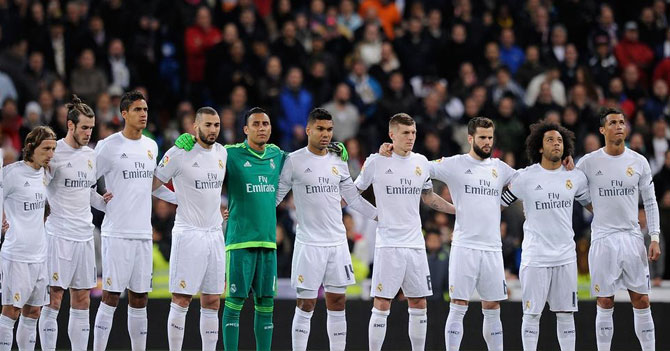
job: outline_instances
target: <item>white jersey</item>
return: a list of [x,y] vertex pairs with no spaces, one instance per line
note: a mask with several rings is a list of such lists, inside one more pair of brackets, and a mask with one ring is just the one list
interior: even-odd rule
[[649,163],[643,156],[627,148],[621,155],[615,156],[608,155],[602,148],[582,157],[575,166],[584,172],[588,180],[594,215],[591,226],[592,230],[591,241],[616,233],[628,233],[643,236],[638,222],[638,214],[639,192],[653,186]]
[[102,225],[103,236],[116,237],[130,239],[151,239],[152,235],[151,217],[152,199],[152,184],[158,150],[157,145],[154,141],[144,136],[137,140],[127,139],[122,132],[118,132],[98,142],[95,149],[97,170],[97,176],[105,178],[106,189],[114,195],[113,199],[107,203],[105,216]]
[[456,220],[453,235],[452,245],[480,250],[495,251],[502,251],[502,246],[500,229],[501,209],[501,196],[503,187],[508,185],[516,171],[500,160],[495,158],[488,158],[484,160],[477,160],[468,154],[462,154],[433,161],[430,170],[431,178],[444,182],[448,186],[456,211]]
[[3,201],[4,203],[3,195],[3,191],[4,187],[3,182],[3,173],[2,169],[4,160],[4,154],[2,149],[0,147],[0,226],[2,225],[3,215]]
[[156,177],[166,184],[172,178],[178,204],[174,226],[183,229],[196,228],[200,230],[221,229],[223,220],[220,208],[222,187],[226,171],[227,151],[221,144],[215,143],[210,149],[206,149],[196,143],[192,150],[188,152],[174,146],[167,151],[156,170]]
[[7,260],[32,263],[46,262],[47,253],[46,240],[44,230],[44,214],[47,197],[44,170],[41,168],[37,170],[29,166],[22,160],[3,167],[4,179],[4,209],[7,219],[10,223],[10,227],[5,236],[5,240],[1,250],[2,258]]
[[432,189],[429,170],[430,164],[424,155],[411,153],[407,156],[403,156],[393,153],[391,157],[385,157],[378,154],[370,155],[366,160],[359,176],[354,183],[358,189],[365,190],[371,185],[373,186],[378,214],[378,223],[375,247],[399,247],[425,249],[424,239],[422,234],[419,207],[421,199],[422,191]]
[[346,231],[342,219],[342,213],[341,200],[343,196],[348,203],[352,202],[345,197],[352,191],[355,197],[359,194],[351,178],[347,164],[337,154],[329,153],[323,156],[314,154],[305,147],[290,154],[285,161],[280,178],[277,200],[281,201],[288,191],[292,189],[297,216],[296,241],[303,244],[319,246],[336,246],[346,242]]
[[76,241],[84,241],[93,239],[93,228],[90,201],[91,188],[96,184],[95,152],[87,146],[76,149],[67,144],[63,138],[57,142],[56,151],[46,170],[47,190],[50,212],[45,225],[48,234]]
[[569,171],[562,166],[555,170],[547,170],[539,164],[534,164],[520,171],[513,179],[508,190],[503,196],[503,200],[509,204],[517,198],[523,202],[525,221],[523,225],[524,235],[522,246],[521,264],[526,266],[541,267],[550,267],[564,265],[576,261],[576,247],[572,225],[573,205],[574,199],[583,200],[588,199],[588,184],[585,175],[579,170]]

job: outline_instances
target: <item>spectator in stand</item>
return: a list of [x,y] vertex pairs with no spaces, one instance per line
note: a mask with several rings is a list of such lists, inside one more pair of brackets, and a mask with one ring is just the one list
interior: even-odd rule
[[500,59],[503,63],[509,67],[510,72],[514,75],[525,60],[525,56],[523,50],[515,44],[515,36],[514,32],[512,28],[506,28],[501,31],[500,38]]
[[503,151],[513,152],[517,159],[522,155],[523,144],[518,142],[518,141],[523,139],[525,135],[525,129],[517,115],[515,99],[510,96],[504,96],[499,102],[497,114],[494,120],[495,126],[494,133],[495,131],[496,147]]
[[434,52],[433,42],[423,28],[423,23],[417,18],[413,17],[408,20],[408,25],[407,30],[402,37],[396,39],[394,43],[401,65],[401,69],[405,75],[409,78],[422,75],[435,74],[436,70],[434,60],[430,59],[434,56]]
[[642,106],[644,99],[648,96],[645,87],[644,89],[645,84],[642,80],[642,75],[639,68],[635,64],[630,63],[624,67],[622,74],[624,89],[623,93],[625,94],[627,98],[633,102],[637,106]]
[[556,66],[550,66],[545,72],[538,75],[533,78],[528,85],[524,99],[526,106],[532,106],[534,105],[540,90],[541,85],[545,82],[549,84],[553,101],[561,106],[565,106],[566,102],[566,94],[565,87],[560,80],[560,69]]
[[[664,155],[663,165],[661,169],[654,175],[653,180],[655,187],[656,196],[659,202],[659,203],[663,203],[665,194],[670,191],[670,150],[667,150]],[[670,209],[670,203],[666,206]],[[670,233],[670,232],[664,230],[664,233]]]
[[551,31],[551,42],[549,46],[545,46],[544,51],[544,60],[550,64],[560,65],[564,62],[566,53],[567,39],[567,30],[562,24],[554,25]]
[[570,43],[566,45],[565,52],[565,58],[564,62],[560,64],[561,72],[561,79],[565,86],[569,91],[576,82],[576,78],[579,62],[579,55],[577,49],[574,44]]
[[428,261],[433,293],[434,294],[427,299],[434,300],[446,300],[448,296],[449,286],[448,270],[449,264],[449,251],[443,243],[439,231],[432,229],[428,229],[425,234],[425,238]]
[[125,48],[123,42],[119,39],[112,39],[109,44],[108,55],[108,60],[106,63],[105,68],[107,73],[107,77],[110,84],[122,88],[124,91],[129,89],[133,84],[133,87],[137,76],[137,72],[135,68],[128,59],[125,53]]
[[97,99],[98,95],[106,91],[108,86],[107,78],[103,71],[95,66],[95,57],[93,51],[90,49],[85,49],[80,55],[78,67],[73,70],[70,79],[70,83],[73,93],[81,97],[83,102],[93,104]]
[[30,96],[31,98],[38,99],[40,91],[47,88],[53,81],[57,79],[57,76],[47,68],[44,66],[44,56],[42,52],[38,51],[34,51],[29,54],[28,65],[26,66],[25,73]]
[[367,67],[363,61],[359,59],[354,61],[353,66],[347,80],[347,82],[355,93],[355,98],[354,100],[361,112],[367,117],[373,116],[377,110],[377,103],[382,97],[383,93],[381,85],[378,81],[368,74]]
[[351,102],[351,91],[349,86],[345,83],[340,83],[337,86],[332,100],[322,106],[325,109],[333,116],[333,123],[335,127],[333,131],[333,140],[338,141],[343,141],[354,137],[358,134],[361,117],[359,112],[355,105]]
[[371,67],[369,71],[370,75],[374,77],[378,82],[383,83],[387,82],[391,73],[399,69],[400,67],[400,63],[394,50],[393,46],[390,42],[386,41],[382,43],[381,50],[381,58],[379,63]]
[[630,21],[625,24],[625,29],[624,36],[614,49],[614,53],[619,64],[619,69],[624,69],[631,64],[635,65],[641,72],[651,68],[650,65],[653,63],[654,57],[653,51],[645,44],[639,41],[638,25],[632,21]]
[[664,32],[663,39],[656,44],[655,51],[655,56],[657,60],[665,59],[670,57],[670,28],[666,28]]
[[190,97],[199,105],[203,100],[204,87],[203,84],[205,78],[206,56],[207,51],[222,40],[221,31],[212,25],[212,19],[210,11],[205,5],[197,9],[194,25],[187,28],[184,34],[184,45],[186,64],[186,75],[189,86]]
[[400,12],[396,6],[395,1],[387,0],[363,0],[360,5],[359,10],[359,15],[364,18],[368,18],[372,12],[378,17],[385,34],[388,39],[393,40],[395,36],[394,27],[401,22],[401,16]]
[[358,44],[355,50],[355,54],[369,66],[377,64],[381,61],[382,40],[381,40],[380,27],[375,23],[369,23],[364,26],[364,31],[362,40]]
[[303,46],[297,38],[297,31],[295,22],[289,20],[284,23],[281,33],[281,36],[271,45],[271,52],[275,55],[279,57],[283,66],[286,67],[293,65],[303,68],[305,67],[307,54]]
[[645,100],[645,104],[643,108],[644,114],[647,121],[655,121],[655,120],[670,116],[670,100],[668,88],[668,84],[663,80],[659,80],[653,81],[652,94],[649,98]]
[[531,106],[527,111],[525,122],[526,127],[528,127],[532,124],[544,118],[547,112],[552,111],[562,111],[563,108],[554,101],[551,92],[550,84],[547,82],[543,82],[540,86],[540,91],[537,99],[534,105]]
[[344,0],[340,2],[339,11],[337,19],[337,24],[345,29],[344,34],[348,39],[352,39],[355,32],[363,25],[363,21],[359,15],[355,11],[355,5],[353,0]]
[[589,66],[594,77],[595,82],[602,87],[606,87],[612,77],[616,75],[618,67],[618,62],[612,52],[609,38],[605,33],[594,36],[593,45],[595,48],[595,55],[589,59]]
[[378,128],[388,127],[388,122],[391,116],[400,112],[404,112],[413,115],[416,103],[416,99],[408,85],[407,84],[401,71],[396,71],[391,74],[385,87],[384,95],[379,104],[378,122],[377,124]]
[[282,77],[282,65],[280,59],[276,56],[272,56],[267,60],[265,74],[258,79],[257,84],[257,93],[259,100],[260,106],[271,106],[278,97],[283,84]]
[[278,126],[281,133],[281,149],[288,151],[292,151],[304,145],[306,138],[305,129],[308,115],[313,107],[313,101],[312,96],[307,90],[303,88],[303,74],[300,68],[293,67],[288,70],[286,77],[286,83],[279,96]]
[[506,66],[502,65],[496,72],[495,79],[493,82],[495,84],[490,87],[491,91],[490,95],[494,104],[497,104],[502,97],[506,95],[512,95],[518,102],[522,102],[525,93],[522,87],[519,86],[512,78],[510,70]]
[[475,51],[468,39],[466,26],[457,22],[451,26],[450,35],[449,39],[445,45],[438,46],[436,50],[438,59],[437,65],[439,74],[445,77],[450,81],[454,81],[457,77],[458,70],[466,61],[478,59],[475,55]]
[[530,82],[532,78],[544,72],[544,68],[540,61],[540,52],[538,47],[533,45],[526,47],[525,60],[516,72],[515,79],[520,85],[522,87],[527,87]]
[[665,119],[660,118],[653,122],[652,133],[651,143],[649,143],[651,148],[650,153],[651,158],[650,163],[652,174],[658,173],[663,167],[666,157],[666,153],[670,148],[670,140],[668,137],[668,128]]

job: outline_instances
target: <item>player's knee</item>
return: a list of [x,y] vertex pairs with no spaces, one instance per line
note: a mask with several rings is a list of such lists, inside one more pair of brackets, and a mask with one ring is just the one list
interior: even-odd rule
[[55,310],[60,310],[61,305],[63,296],[63,289],[56,287],[51,287],[50,290],[49,307]]
[[25,305],[22,310],[21,314],[25,317],[35,319],[39,318],[40,314],[40,308],[39,306],[35,306]]
[[102,302],[109,306],[113,307],[117,307],[119,303],[120,295],[120,293],[113,292],[103,291]]
[[271,313],[273,312],[274,300],[272,297],[255,297],[254,299],[255,309],[257,312],[266,313]]
[[650,307],[650,305],[649,296],[645,294],[632,294],[631,297],[631,302],[634,308],[639,309],[644,309]]
[[326,299],[327,309],[331,311],[342,311],[345,309],[346,301],[346,295],[344,294],[326,294]]
[[614,308],[614,301],[613,297],[598,297],[597,300],[597,305],[602,308],[606,309],[610,309]]
[[426,309],[427,307],[427,303],[425,298],[408,298],[408,307],[411,308],[422,309]]
[[21,313],[21,309],[18,308],[11,305],[6,305],[2,307],[2,315],[4,315],[14,320],[18,319]]
[[316,299],[297,299],[297,307],[301,310],[306,312],[310,312],[314,310],[316,302]]
[[84,310],[89,308],[90,304],[90,295],[88,290],[80,290],[72,289],[70,294],[71,298],[71,307],[75,309]]
[[482,309],[498,309],[500,308],[500,304],[499,301],[482,301]]
[[456,305],[465,306],[469,305],[468,304],[468,301],[466,300],[452,299],[451,302],[452,303]]
[[[177,294],[172,294],[172,302],[180,306],[180,307],[187,308],[190,304],[192,297],[191,295]],[[201,296],[201,304],[203,304],[203,307],[208,308],[204,306],[204,294],[202,298]]]
[[148,294],[146,293],[137,293],[130,291],[128,291],[128,298],[129,306],[135,308],[143,308],[147,306],[148,302]]
[[381,311],[385,311],[390,310],[391,302],[391,300],[382,298],[375,297],[373,304],[374,308]]
[[219,310],[220,306],[220,299],[219,295],[206,294],[202,294],[200,299],[201,301],[201,307],[208,309],[215,310]]

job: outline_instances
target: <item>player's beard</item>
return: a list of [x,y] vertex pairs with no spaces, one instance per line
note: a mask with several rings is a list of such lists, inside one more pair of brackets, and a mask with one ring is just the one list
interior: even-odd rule
[[216,141],[216,139],[210,142],[205,134],[200,130],[198,130],[198,135],[200,140],[204,143],[208,145],[213,145]]
[[480,158],[485,159],[489,158],[491,156],[491,152],[493,151],[486,152],[475,143],[473,143],[473,149],[474,151]]
[[76,127],[73,133],[73,139],[78,146],[81,147],[86,146],[89,144],[85,142],[78,137],[76,131],[77,133]]

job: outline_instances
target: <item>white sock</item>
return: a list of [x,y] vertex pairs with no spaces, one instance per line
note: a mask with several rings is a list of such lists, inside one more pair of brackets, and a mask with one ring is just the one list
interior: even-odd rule
[[140,350],[146,350],[147,331],[148,325],[147,312],[146,307],[142,308],[135,308],[128,306],[128,330],[131,341],[131,348],[133,351]]
[[557,336],[561,351],[575,351],[576,337],[576,331],[573,313],[556,313],[557,325]]
[[447,351],[458,351],[460,348],[460,344],[462,340],[464,330],[463,329],[463,320],[468,308],[468,305],[461,305],[450,303],[450,307],[445,326],[445,342]]
[[0,351],[10,351],[12,347],[13,341],[14,336],[13,335],[14,326],[16,321],[4,315],[0,315]]
[[637,309],[633,308],[634,316],[634,324],[635,332],[638,338],[641,345],[642,351],[655,351],[655,332],[654,323],[651,312],[650,307],[642,309]]
[[332,351],[344,351],[346,346],[347,330],[346,314],[344,310],[338,311],[327,310],[327,330],[329,339],[330,349]]
[[183,345],[185,323],[186,315],[188,311],[188,307],[182,307],[177,304],[173,302],[170,305],[170,309],[167,321],[167,330],[168,338],[169,350],[181,350]]
[[541,315],[537,314],[524,314],[522,318],[522,342],[524,351],[536,351],[539,337],[539,331],[540,319]]
[[215,350],[219,335],[218,333],[219,329],[219,325],[218,310],[208,309],[201,307],[200,312],[200,331],[202,342],[202,350],[206,351]]
[[41,314],[39,318],[39,334],[41,346],[42,350],[47,350],[51,351],[55,350],[56,346],[58,331],[58,327],[57,318],[59,311],[51,308],[48,306],[44,306],[41,311]]
[[35,349],[37,333],[36,328],[38,319],[30,318],[20,315],[19,322],[16,334],[17,345],[20,350],[26,350],[30,351]]
[[68,334],[71,344],[71,349],[74,351],[84,351],[88,349],[88,342],[90,330],[89,309],[81,310],[71,308],[68,324]]
[[112,325],[114,314],[116,307],[113,307],[101,302],[99,306],[94,324],[94,351],[102,351],[106,349],[107,344]]
[[613,319],[613,308],[607,309],[597,306],[596,323],[596,333],[597,347],[598,351],[610,351],[612,337],[613,337],[614,328]]
[[296,307],[292,324],[292,351],[302,351],[306,350],[310,331],[311,319],[314,311],[308,312],[304,311],[297,307]]
[[484,316],[483,326],[482,330],[484,338],[487,344],[489,351],[503,351],[503,333],[502,324],[500,318],[500,308],[496,309],[481,309]]
[[409,317],[408,324],[408,332],[412,347],[413,351],[425,350],[425,345],[427,329],[427,309],[408,308]]
[[369,327],[368,331],[369,337],[369,351],[376,351],[381,350],[384,340],[387,327],[387,320],[390,310],[384,311],[379,310],[373,307],[371,317],[369,323]]

